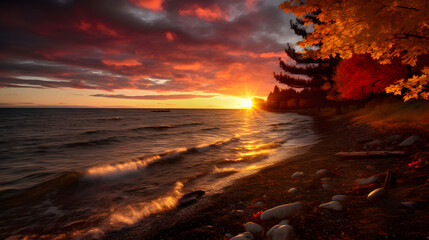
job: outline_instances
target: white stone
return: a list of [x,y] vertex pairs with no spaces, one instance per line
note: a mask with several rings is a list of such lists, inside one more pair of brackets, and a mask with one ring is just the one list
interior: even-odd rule
[[292,188],[288,190],[288,193],[293,194],[297,193],[298,191],[298,189],[296,188]]
[[293,227],[289,225],[275,225],[267,232],[266,236],[271,239],[274,240],[291,240],[295,239],[296,235],[296,234]]
[[285,219],[281,221],[280,220],[279,225],[289,225],[290,223],[291,222],[287,219]]
[[368,194],[367,199],[371,201],[381,197],[382,196],[386,193],[386,190],[383,188],[378,188],[374,190]]
[[316,174],[314,175],[324,175],[328,172],[327,171],[326,169],[320,169],[314,173]]
[[403,141],[398,145],[401,147],[408,147],[413,145],[419,142],[420,140],[421,142],[421,138],[418,136],[414,135],[410,137],[409,137]]
[[254,238],[254,236],[249,232],[246,232],[242,233],[230,239],[233,240],[253,240]]
[[339,211],[343,209],[343,208],[340,202],[336,201],[330,201],[332,202],[325,203],[320,205],[319,208],[331,209],[334,210]]
[[379,175],[375,175],[367,178],[357,179],[357,183],[360,185],[364,185],[369,184],[375,182],[380,179],[380,176]]
[[300,177],[304,175],[304,172],[294,172],[296,173],[292,174],[291,178],[296,178]]
[[247,222],[244,226],[245,230],[248,232],[252,233],[254,235],[258,235],[262,233],[263,231],[263,227],[256,223],[252,222]]
[[328,190],[332,189],[332,186],[330,184],[324,183],[323,185],[322,183],[322,188],[326,190]]
[[292,216],[298,213],[302,208],[302,203],[300,202],[296,202],[294,203],[281,205],[267,210],[263,212],[260,216],[261,221],[262,220],[268,220],[276,218],[277,219],[284,219]]
[[345,195],[336,195],[332,197],[332,201],[345,201],[347,198],[347,196]]

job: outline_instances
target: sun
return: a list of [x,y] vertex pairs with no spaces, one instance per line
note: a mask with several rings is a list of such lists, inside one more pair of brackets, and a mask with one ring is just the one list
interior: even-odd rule
[[241,102],[241,108],[245,108],[248,109],[252,108],[253,104],[252,99],[248,98],[249,99],[242,99]]

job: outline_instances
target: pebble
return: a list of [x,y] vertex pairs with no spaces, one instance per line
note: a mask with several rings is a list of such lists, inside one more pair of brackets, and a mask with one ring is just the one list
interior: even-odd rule
[[284,219],[292,216],[296,214],[301,211],[302,207],[302,203],[300,202],[296,202],[294,203],[286,204],[274,207],[265,211],[260,215],[260,219],[263,220],[268,220],[276,218],[277,219]]
[[316,174],[314,175],[324,175],[328,172],[327,171],[326,169],[320,169],[314,173]]
[[264,205],[263,202],[257,202],[253,205],[257,206]]
[[324,177],[326,178],[322,178],[321,181],[327,182],[331,180],[330,179],[329,177]]
[[378,139],[372,141],[368,143],[367,142],[367,146],[372,147],[383,146],[384,144],[384,142]]
[[417,203],[415,202],[401,202],[402,205],[410,208],[415,208],[417,205]]
[[332,202],[325,203],[320,205],[319,208],[331,209],[334,210],[339,211],[343,209],[343,207],[341,203],[337,201],[330,201]]
[[258,235],[262,233],[264,229],[263,228],[263,227],[256,223],[252,222],[247,222],[244,226],[245,230],[248,232],[252,233],[254,235]]
[[360,185],[364,185],[369,184],[375,182],[380,179],[380,176],[379,175],[376,175],[372,176],[368,178],[357,179],[357,183]]
[[234,236],[232,234],[228,233],[227,233],[223,236],[226,238],[231,238]]
[[292,174],[291,178],[297,178],[304,175],[304,172],[294,172],[296,173]]
[[330,184],[326,183],[324,183],[324,185],[323,183],[321,187],[326,190],[329,190],[333,188]]
[[422,140],[419,136],[414,135],[412,136],[411,136],[406,139],[399,144],[400,147],[408,147],[418,143]]
[[332,200],[335,201],[344,201],[348,198],[347,197],[346,195],[336,195],[332,197]]
[[296,235],[296,234],[293,227],[289,225],[275,225],[267,232],[266,236],[271,239],[274,240],[291,240],[295,239]]
[[288,190],[288,193],[293,194],[297,193],[298,191],[298,189],[296,188],[292,188]]
[[233,240],[253,240],[254,238],[254,236],[249,232],[246,232],[242,233],[230,239]]
[[280,220],[279,225],[289,225],[290,223],[291,222],[287,219],[285,219],[281,221]]
[[383,188],[378,188],[374,190],[368,194],[367,199],[367,200],[372,201],[377,199],[384,195],[386,192],[387,191]]

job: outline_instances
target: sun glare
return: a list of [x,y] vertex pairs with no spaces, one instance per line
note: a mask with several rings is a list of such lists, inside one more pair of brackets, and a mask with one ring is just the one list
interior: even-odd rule
[[250,99],[243,99],[241,103],[241,108],[245,108],[249,109],[252,108],[253,105],[252,100],[253,99],[248,98]]

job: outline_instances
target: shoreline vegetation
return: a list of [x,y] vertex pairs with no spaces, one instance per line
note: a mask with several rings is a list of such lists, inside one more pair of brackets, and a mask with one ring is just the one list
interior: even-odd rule
[[[315,120],[314,127],[321,139],[304,154],[292,157],[272,166],[267,167],[252,175],[238,180],[218,194],[203,197],[196,203],[185,208],[175,209],[161,215],[151,215],[150,225],[143,221],[131,227],[106,235],[106,239],[230,239],[256,226],[248,223],[253,222],[263,227],[263,232],[252,234],[257,239],[268,239],[266,235],[269,229],[279,223],[281,219],[261,220],[260,216],[264,211],[280,205],[301,202],[301,210],[287,219],[294,230],[297,239],[426,239],[429,226],[429,205],[427,200],[429,195],[428,124],[422,120],[429,112],[426,105],[412,104],[398,106],[394,101],[381,104],[369,104],[363,109],[347,111],[340,115],[335,114],[335,109],[325,109],[319,110],[301,109],[293,111],[301,114],[313,116]],[[405,151],[405,155],[359,158],[344,158],[334,155],[339,152],[366,151],[398,150]],[[319,205],[331,202],[334,195],[345,195],[345,200],[335,197],[341,205],[332,207],[342,210],[327,209]],[[384,194],[368,201],[368,194],[379,188],[385,188]],[[409,144],[399,144],[411,136],[418,136]],[[400,114],[407,111],[406,117]]]

